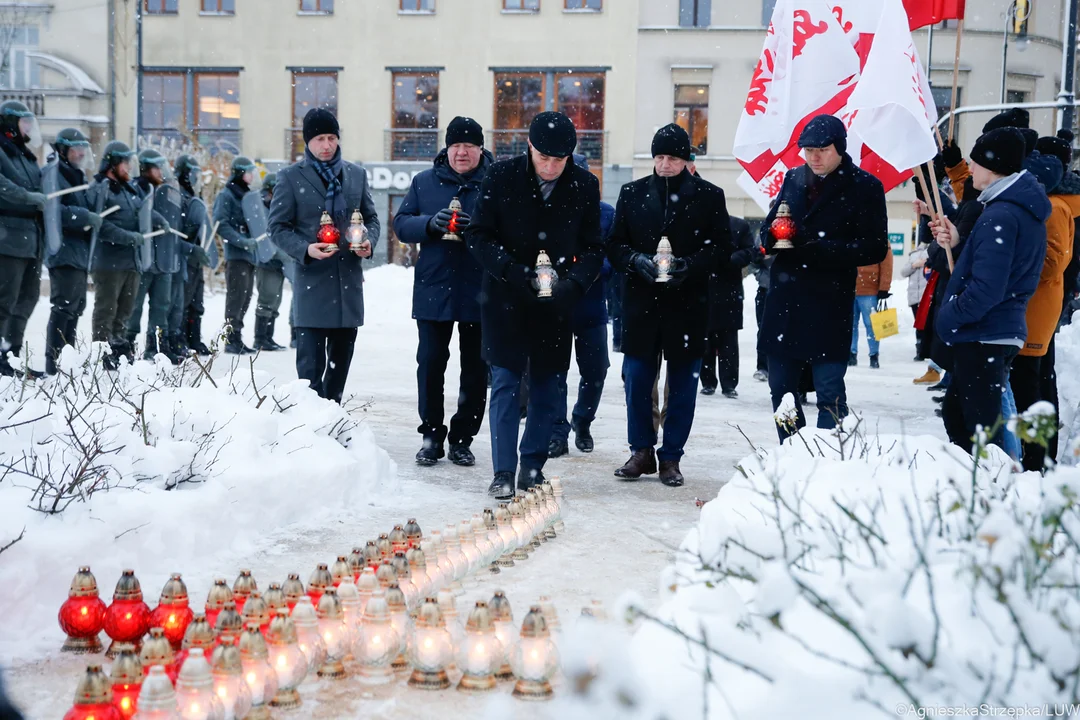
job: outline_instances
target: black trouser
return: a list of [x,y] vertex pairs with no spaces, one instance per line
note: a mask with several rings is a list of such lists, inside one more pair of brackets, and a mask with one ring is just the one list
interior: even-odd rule
[[26,325],[40,294],[40,260],[32,258],[19,258],[7,256],[0,256],[0,354],[0,358],[6,358],[6,354],[9,349],[18,356],[22,348]]
[[75,342],[78,321],[86,307],[87,279],[87,272],[78,268],[66,267],[49,268],[51,309],[48,325],[46,340],[46,370],[55,374],[55,362],[64,346]]
[[184,314],[182,328],[188,344],[193,346],[198,343],[202,342],[201,335],[201,320],[204,313],[204,275],[202,267],[189,264],[188,269],[189,277],[184,289]]
[[755,297],[755,311],[758,330],[757,335],[757,365],[756,369],[759,371],[768,371],[767,355],[762,351],[760,332],[761,325],[764,314],[766,297],[768,292],[766,288],[759,287]]
[[700,378],[702,387],[715,390],[719,384],[723,392],[734,391],[738,385],[739,368],[738,330],[729,329],[711,333],[708,338]]
[[[1041,398],[1053,405],[1060,419],[1058,388],[1056,374],[1056,333],[1052,337],[1040,366],[1041,388]],[[1058,433],[1055,433],[1048,443],[1048,449],[1047,453],[1051,462],[1056,462],[1059,447],[1058,442]]]
[[[1047,355],[1040,357],[1035,357],[1019,355],[1014,359],[1011,368],[1010,379],[1018,414],[1024,414],[1035,402],[1044,401],[1051,403],[1057,412],[1058,402],[1056,382],[1054,346],[1051,340]],[[1023,455],[1022,464],[1026,471],[1043,471],[1047,459],[1048,451],[1036,443],[1025,442],[1021,436]],[[1053,443],[1048,443],[1051,451],[1048,455],[1052,461],[1056,460],[1057,446],[1055,434]]]
[[254,288],[255,272],[255,266],[245,261],[227,261],[225,274],[226,278],[226,297],[225,320],[232,328],[234,336],[239,340],[243,325],[245,316],[248,311]]
[[[444,424],[444,378],[450,354],[450,344],[454,327],[454,321],[445,322],[417,320],[419,339],[417,354],[418,409],[421,421],[418,432],[440,444],[447,438],[447,428]],[[481,327],[479,323],[458,323],[460,364],[461,368],[457,410],[450,423],[448,438],[451,446],[460,444],[468,447],[480,429],[486,406],[487,384],[487,366],[481,356]]]
[[1003,425],[999,423],[1002,413],[1002,395],[1009,366],[1019,350],[1015,346],[974,343],[961,343],[953,346],[953,362],[950,372],[952,378],[942,406],[942,416],[947,434],[951,442],[968,452],[972,450],[973,438],[980,427],[987,431],[997,428],[988,441],[1003,448]]
[[95,288],[95,297],[92,318],[92,337],[95,342],[106,342],[115,345],[125,343],[127,322],[131,316],[141,276],[138,271],[122,271],[100,270],[91,272]]
[[[923,337],[924,331],[916,328],[916,358],[923,359],[921,350],[923,343]],[[917,318],[918,312],[919,304],[915,304],[910,306],[914,317]]]
[[309,380],[309,386],[317,392],[320,397],[332,400],[340,404],[350,368],[358,328],[297,328],[297,341],[296,364],[298,379]]

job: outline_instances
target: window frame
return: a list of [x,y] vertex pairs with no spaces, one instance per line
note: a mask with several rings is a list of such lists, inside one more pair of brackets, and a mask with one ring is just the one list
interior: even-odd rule
[[[236,0],[200,0],[200,15],[209,16],[220,16],[231,17],[236,15]],[[232,2],[232,9],[228,10],[222,9],[222,5],[227,2]],[[218,9],[206,9],[209,3],[215,4]]]
[[148,127],[145,121],[147,116],[146,108],[147,104],[146,82],[148,78],[163,78],[167,77],[179,79],[181,86],[180,115],[183,126],[188,127],[194,123],[189,123],[187,81],[187,77],[190,73],[182,71],[172,72],[143,72],[143,95],[140,101],[139,110],[144,131],[161,131],[170,129],[166,120],[164,109],[167,103],[163,99],[157,103],[162,109],[161,116],[161,126]]
[[[521,3],[523,7],[517,8],[508,8],[507,5],[508,0],[502,0],[502,7],[501,12],[504,14],[530,14],[528,15],[539,14],[541,11],[541,0],[517,0],[517,2]],[[525,2],[535,2],[535,8],[524,7]]]
[[[707,83],[673,83],[673,123],[678,124],[680,111],[685,111],[688,127],[684,128],[690,138],[693,152],[703,156],[707,155],[709,136],[709,109],[711,97],[711,85]],[[705,101],[701,103],[679,102],[679,88],[705,88]],[[702,143],[694,144],[694,132],[696,125],[694,114],[695,110],[704,110],[704,137]]]
[[[220,78],[231,77],[236,78],[237,98],[237,105],[242,106],[240,91],[240,72],[230,72],[192,71],[192,130],[196,132],[201,131],[241,131],[240,117],[236,117],[236,127],[227,127],[220,124],[221,120],[231,120],[231,118],[225,118],[224,113],[216,113],[219,117],[219,126],[203,126],[200,121],[202,113],[200,106],[200,79],[211,77]],[[208,112],[209,115],[215,115]]]
[[[298,14],[308,16],[320,16],[333,15],[335,10],[334,5],[334,0],[309,0],[317,4],[317,9],[311,10],[305,10],[303,6],[307,0],[298,0],[299,7]],[[325,9],[322,5],[329,4],[329,8]]]
[[[147,15],[160,16],[174,16],[179,14],[179,0],[171,0],[174,3],[174,10],[167,10],[167,4],[171,1],[169,0],[143,0],[144,6],[144,11]],[[154,3],[160,10],[151,8],[151,3]]]
[[[710,27],[712,23],[712,0],[679,0],[679,27],[691,29],[702,29]],[[686,3],[690,4],[691,23],[686,24],[683,21]],[[706,16],[702,24],[702,15]]]
[[774,13],[777,0],[762,0],[762,27],[766,28],[770,27],[772,16]]
[[[439,152],[439,121],[441,106],[439,93],[441,88],[441,73],[437,71],[407,70],[391,70],[390,120],[388,129],[389,143],[388,158],[392,161],[420,161],[434,158]],[[410,79],[413,88],[419,90],[422,80],[434,80],[434,101],[416,101],[416,110],[431,110],[424,104],[434,102],[433,118],[426,124],[421,123],[422,112],[413,113],[413,123],[409,125],[399,125],[398,84],[403,79]],[[409,138],[411,134],[413,140],[404,140],[399,147],[400,138]],[[421,151],[430,144],[430,154]]]
[[[398,15],[435,15],[437,10],[436,4],[436,0],[399,0],[399,6]],[[406,1],[416,5],[417,9],[410,9],[405,7]],[[421,6],[426,2],[430,2],[432,8],[424,10]]]
[[[335,70],[293,70],[291,85],[291,127],[299,127],[302,123],[303,118],[296,115],[297,105],[297,81],[301,78],[331,78],[334,82],[334,103],[332,111],[338,118],[339,106],[339,94],[340,86],[338,76],[339,72]],[[327,107],[327,105],[320,102],[316,107]]]
[[[603,0],[563,0],[563,13],[575,13],[594,14],[603,12]],[[588,7],[587,3],[593,1],[600,2],[600,7],[594,8]],[[570,7],[571,3],[578,5],[575,7]]]

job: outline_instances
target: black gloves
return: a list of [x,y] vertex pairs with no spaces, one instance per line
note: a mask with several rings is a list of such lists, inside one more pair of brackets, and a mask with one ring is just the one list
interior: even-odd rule
[[87,215],[88,228],[94,231],[100,231],[103,221],[102,216],[94,212],[88,212]]
[[47,201],[46,195],[39,192],[31,192],[26,192],[26,201],[29,206],[34,207],[39,210],[43,210]]
[[557,311],[563,314],[568,314],[574,310],[581,298],[580,287],[577,282],[570,280],[559,282],[554,286],[552,299],[551,300]]
[[[453,213],[448,209],[444,208],[430,218],[428,225],[428,230],[430,234],[444,234],[449,232],[449,226]],[[466,213],[459,211],[458,214],[456,231],[459,233],[463,232],[471,223],[471,217]]]
[[193,245],[192,252],[195,256],[200,264],[205,267],[211,267],[210,259],[206,251],[200,245]]
[[889,292],[884,290],[879,290],[877,294],[878,300],[886,300],[893,295]]
[[963,160],[963,155],[959,147],[954,140],[947,143],[941,151],[941,155],[946,168],[952,168],[961,164]]
[[729,258],[731,263],[740,267],[745,267],[753,261],[754,249],[750,248],[734,251]]
[[632,254],[629,262],[628,271],[635,272],[647,282],[655,282],[658,275],[658,270],[652,258],[640,252]]
[[533,283],[536,276],[535,271],[525,265],[516,263],[511,263],[506,270],[503,278],[506,283],[514,287],[527,291],[534,291]]
[[683,258],[674,258],[671,263],[669,273],[668,287],[677,287],[687,279],[689,272],[689,266],[687,261]]

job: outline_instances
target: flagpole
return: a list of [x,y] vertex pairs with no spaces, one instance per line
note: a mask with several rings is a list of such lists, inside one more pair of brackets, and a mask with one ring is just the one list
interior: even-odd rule
[[[915,171],[915,178],[922,186],[931,214],[931,219],[935,221],[944,216],[943,210],[940,203],[940,199],[935,185],[931,184],[930,179],[934,177],[932,168],[930,168],[929,163],[923,163]],[[945,249],[950,272],[954,271],[954,261],[951,248],[946,246]]]
[[954,59],[953,78],[950,115],[948,137],[950,143],[955,141],[955,113],[957,101],[958,89],[959,66],[964,24],[964,19],[960,18],[957,25],[956,40]]

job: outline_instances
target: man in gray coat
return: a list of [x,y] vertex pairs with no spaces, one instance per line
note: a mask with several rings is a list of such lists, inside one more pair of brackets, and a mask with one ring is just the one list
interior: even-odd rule
[[255,257],[256,239],[252,237],[245,218],[242,203],[243,196],[249,192],[255,179],[256,165],[248,158],[241,156],[232,161],[232,177],[223,189],[219,192],[214,202],[213,219],[218,225],[218,233],[224,241],[226,268],[226,297],[225,322],[232,327],[224,352],[232,354],[251,354],[255,350],[243,344],[242,333],[244,318],[248,310],[254,289],[256,261]]
[[36,119],[25,105],[16,101],[0,103],[0,375],[10,376],[16,374],[7,357],[8,352],[20,356],[26,325],[40,295],[40,275],[44,244],[42,212],[47,201],[41,190],[41,172],[36,157],[27,146],[38,133]]
[[[307,146],[304,159],[278,172],[270,211],[269,231],[272,242],[295,261],[294,307],[297,336],[297,373],[322,397],[341,403],[358,329],[364,319],[362,258],[370,258],[379,235],[380,225],[368,187],[365,170],[344,160],[339,146],[340,130],[335,116],[323,108],[312,108],[304,118],[303,133]],[[360,210],[367,231],[364,240],[354,251],[348,244],[346,233],[353,210]],[[324,213],[341,234],[337,243],[321,242],[318,235]]]

